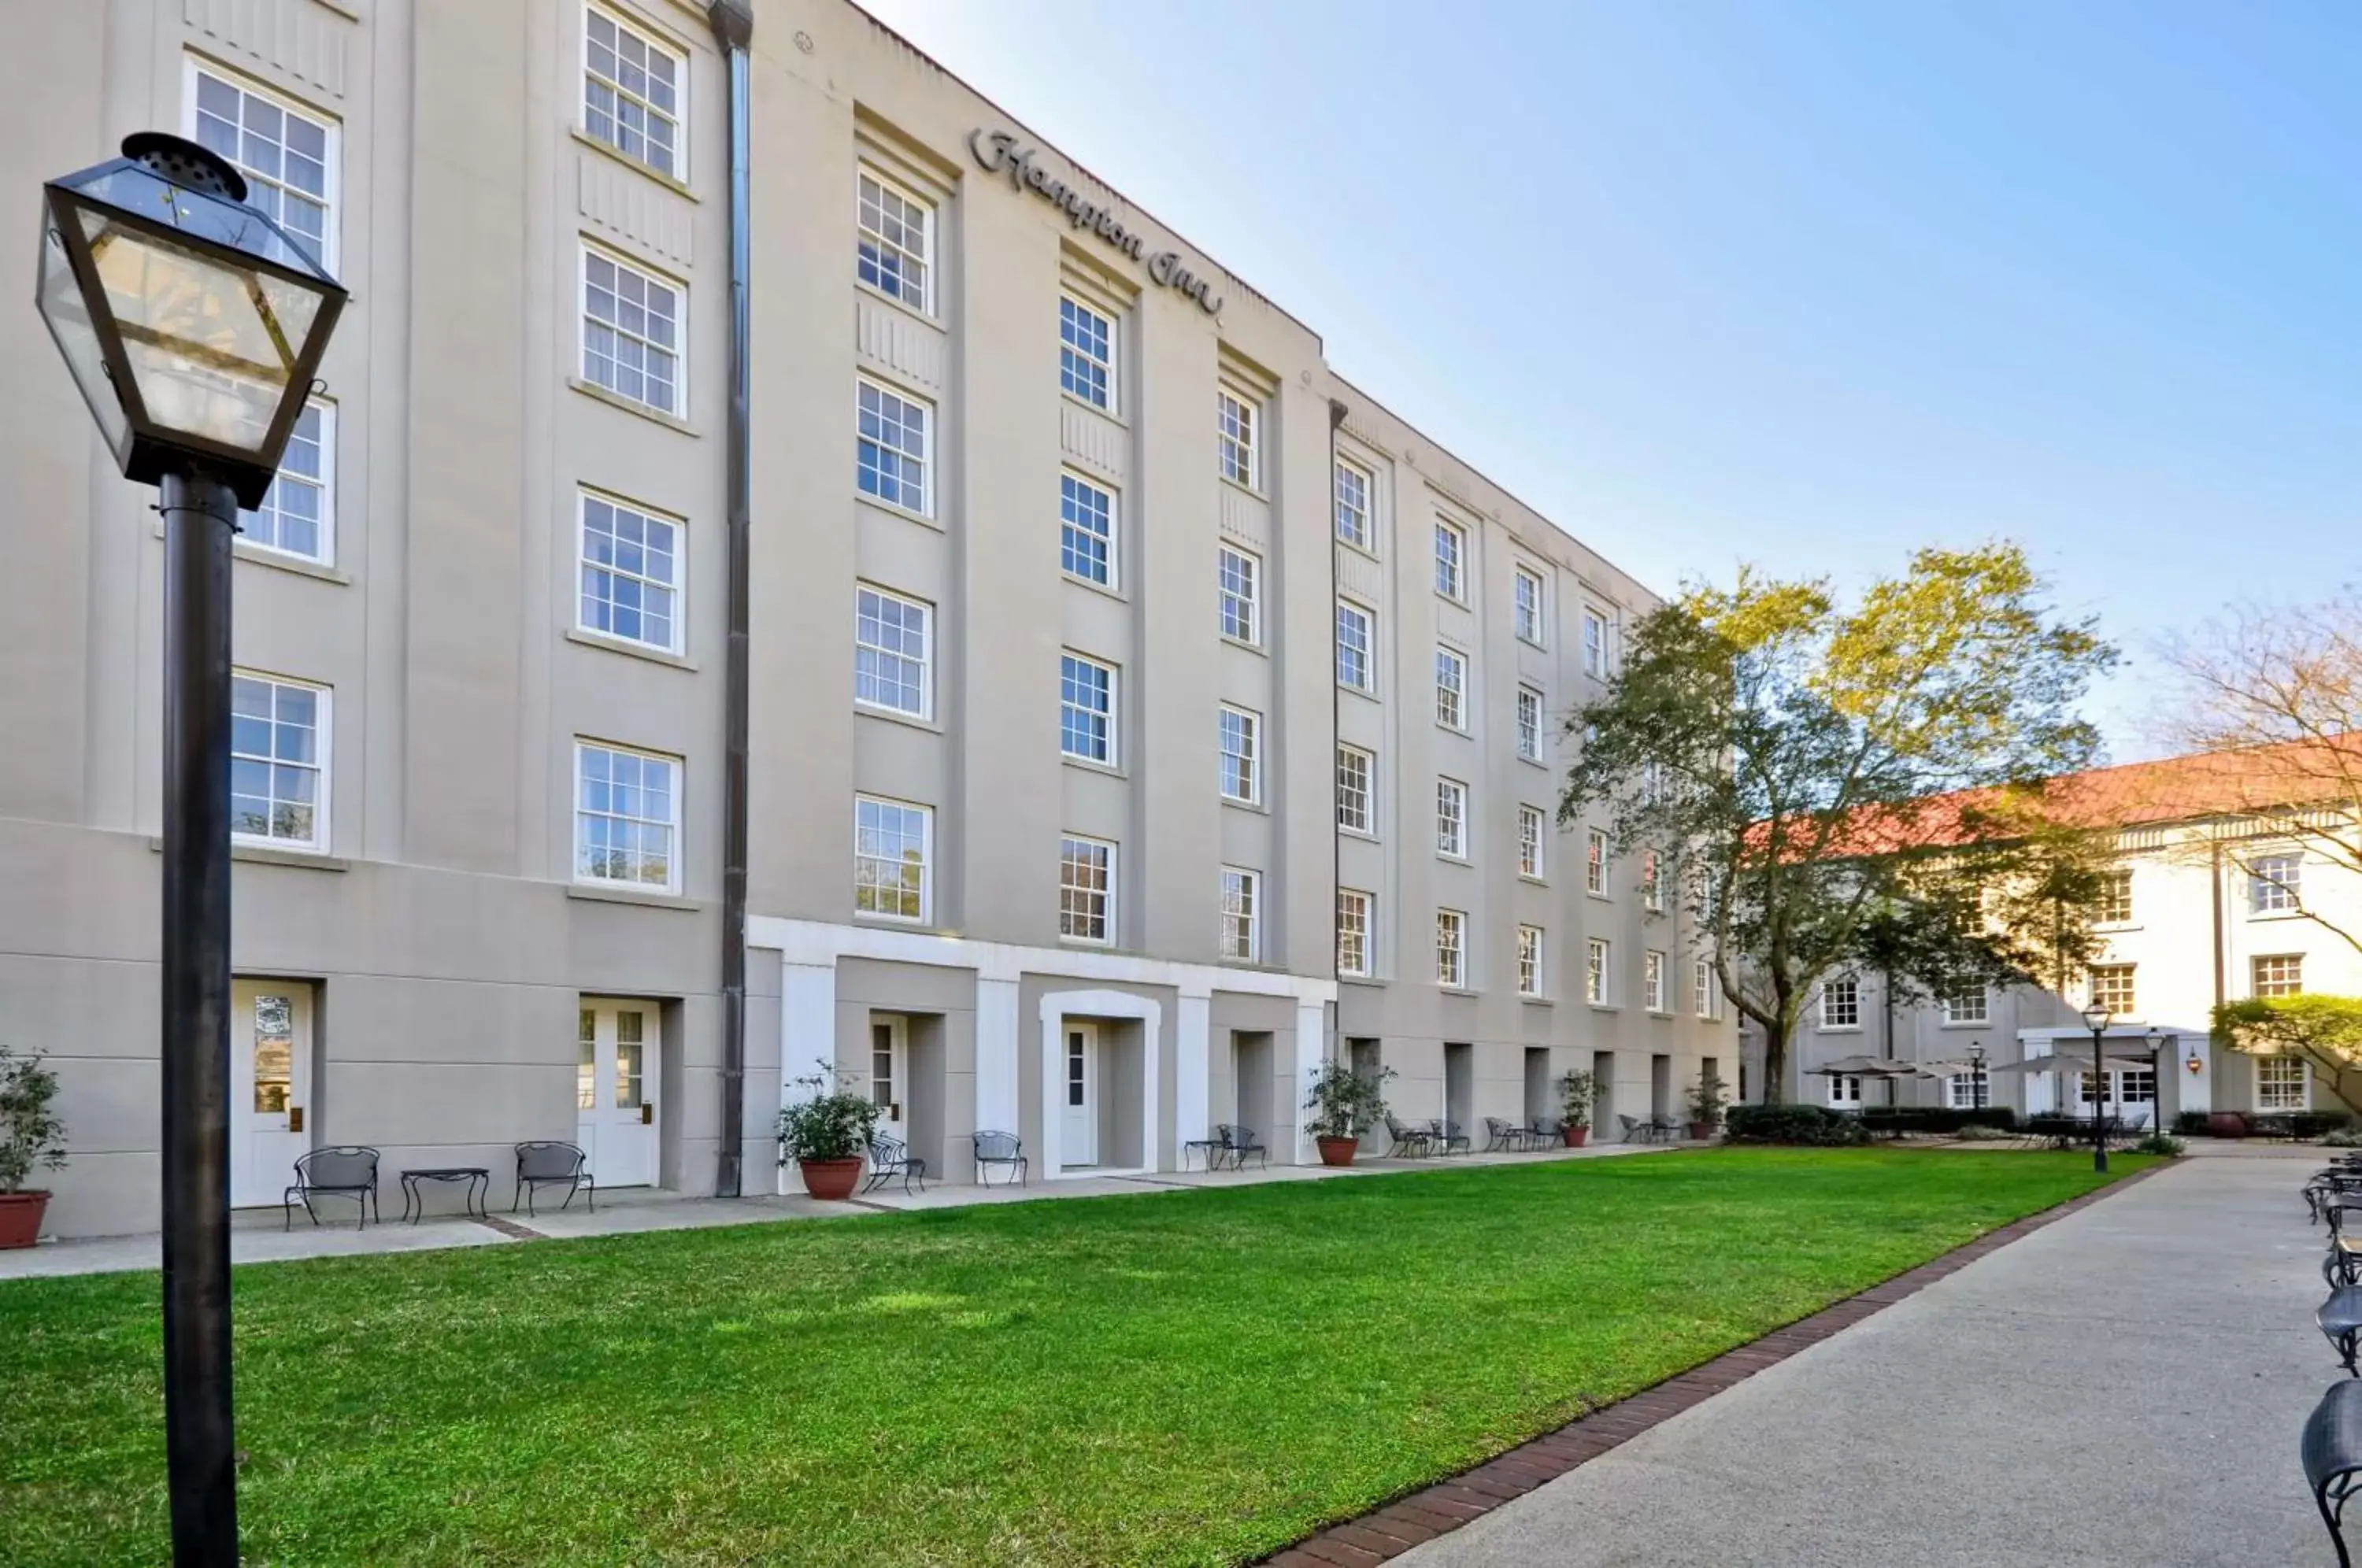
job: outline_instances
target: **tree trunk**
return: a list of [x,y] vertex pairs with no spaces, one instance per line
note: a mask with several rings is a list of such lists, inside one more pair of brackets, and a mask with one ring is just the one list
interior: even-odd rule
[[1762,1103],[1772,1105],[1783,1103],[1786,1099],[1784,1080],[1788,1042],[1788,1030],[1784,1024],[1765,1023],[1764,1031]]

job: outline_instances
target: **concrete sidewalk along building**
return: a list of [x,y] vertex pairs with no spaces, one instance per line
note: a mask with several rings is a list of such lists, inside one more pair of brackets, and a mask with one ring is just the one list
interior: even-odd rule
[[[34,8],[9,78],[22,131],[0,155],[11,189],[97,160],[129,129],[171,128],[223,150],[354,295],[277,486],[237,545],[235,1200],[274,1205],[305,1148],[367,1143],[386,1166],[486,1164],[504,1203],[513,1142],[580,1141],[602,1185],[701,1191],[771,1187],[776,1110],[817,1058],[852,1074],[939,1176],[966,1181],[975,1129],[1021,1135],[1036,1177],[1174,1168],[1212,1121],[1253,1125],[1282,1160],[1311,1157],[1297,1125],[1305,1077],[1326,1055],[1397,1069],[1400,1112],[1464,1122],[1549,1113],[1557,1074],[1597,1071],[1601,1118],[1673,1111],[1702,1064],[1738,1056],[1687,931],[1584,826],[1554,822],[1567,713],[1596,687],[1649,592],[1332,371],[1319,335],[871,18],[840,0],[758,0],[748,46],[749,334],[733,332],[732,72],[708,7],[662,0],[117,0]],[[10,746],[0,763],[0,1039],[53,1056],[72,1141],[50,1221],[62,1235],[149,1231],[158,1220],[159,531],[143,493],[116,478],[54,367],[2,388],[16,610],[0,627]],[[745,1036],[725,1005],[732,380],[751,376]],[[32,310],[0,326],[17,364],[48,365]],[[29,299],[31,246],[0,259],[1,293]],[[733,1052],[743,1054],[743,1116],[724,1125]]]

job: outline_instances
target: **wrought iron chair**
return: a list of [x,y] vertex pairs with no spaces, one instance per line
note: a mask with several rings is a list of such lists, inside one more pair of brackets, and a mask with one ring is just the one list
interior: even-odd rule
[[516,1181],[512,1213],[522,1200],[529,1215],[537,1213],[536,1200],[539,1188],[562,1186],[568,1189],[560,1211],[568,1208],[577,1190],[584,1192],[588,1211],[595,1213],[595,1179],[587,1166],[587,1154],[579,1145],[562,1142],[527,1142],[515,1144]]
[[2334,1545],[2340,1568],[2351,1568],[2351,1561],[2342,1533],[2342,1508],[2355,1489],[2356,1474],[2362,1472],[2362,1381],[2348,1379],[2333,1385],[2306,1422],[2301,1441],[2301,1457],[2306,1478]]
[[1216,1129],[1222,1151],[1231,1159],[1234,1168],[1242,1169],[1244,1158],[1250,1154],[1255,1155],[1262,1165],[1268,1168],[1268,1151],[1253,1129],[1234,1124],[1219,1124]]
[[1385,1117],[1385,1124],[1391,1139],[1389,1156],[1402,1154],[1407,1157],[1418,1157],[1433,1152],[1433,1133],[1425,1127],[1407,1126],[1397,1120],[1391,1112]]
[[380,1152],[370,1146],[336,1146],[308,1152],[294,1161],[295,1181],[282,1194],[283,1230],[292,1230],[292,1210],[299,1200],[315,1227],[319,1222],[312,1202],[315,1196],[350,1197],[357,1202],[360,1228],[364,1229],[377,1205]]
[[988,1171],[993,1166],[1014,1167],[1020,1186],[1026,1185],[1029,1163],[1022,1151],[1021,1140],[1016,1135],[1003,1131],[980,1131],[972,1135],[977,1185],[989,1186]]
[[1543,1150],[1562,1144],[1563,1121],[1560,1119],[1540,1118],[1524,1130],[1530,1150]]
[[1488,1116],[1482,1119],[1488,1138],[1485,1152],[1489,1153],[1512,1151],[1518,1146],[1518,1136],[1524,1130],[1512,1128],[1505,1119]]
[[1456,1148],[1462,1154],[1470,1153],[1473,1145],[1469,1136],[1457,1122],[1445,1119],[1439,1119],[1432,1125],[1431,1136],[1436,1146],[1448,1155]]
[[906,1194],[911,1193],[915,1180],[918,1192],[923,1193],[927,1165],[923,1157],[911,1156],[903,1141],[882,1135],[874,1135],[869,1142],[870,1168],[863,1192],[873,1192],[888,1181],[899,1176],[902,1180]]

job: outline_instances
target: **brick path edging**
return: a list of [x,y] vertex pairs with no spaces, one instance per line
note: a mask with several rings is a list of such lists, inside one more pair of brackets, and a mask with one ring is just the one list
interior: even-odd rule
[[2046,1209],[2021,1218],[1850,1297],[1503,1452],[1466,1471],[1422,1487],[1353,1519],[1331,1525],[1260,1561],[1273,1568],[1363,1568],[1386,1561],[1518,1498],[1693,1406],[1920,1291],[1994,1251],[2170,1166],[2161,1162]]

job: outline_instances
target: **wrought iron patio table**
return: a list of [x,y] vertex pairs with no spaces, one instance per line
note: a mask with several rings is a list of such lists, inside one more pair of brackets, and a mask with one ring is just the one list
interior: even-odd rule
[[465,1182],[468,1187],[463,1195],[463,1212],[470,1218],[489,1218],[487,1204],[490,1173],[487,1167],[432,1167],[402,1171],[399,1179],[404,1194],[403,1218],[414,1225],[424,1215],[424,1198],[417,1184],[422,1181]]

